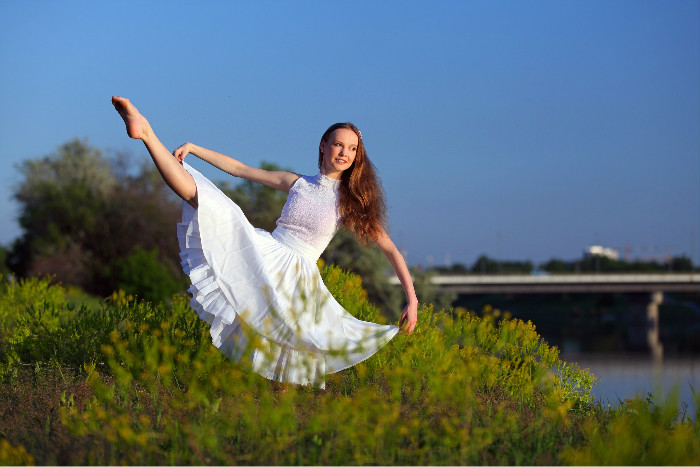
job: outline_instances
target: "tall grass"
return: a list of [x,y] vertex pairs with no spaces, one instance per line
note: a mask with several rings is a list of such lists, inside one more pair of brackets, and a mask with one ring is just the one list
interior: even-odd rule
[[[498,310],[484,309],[481,317],[464,311],[434,310],[430,304],[421,306],[417,330],[410,336],[398,336],[369,360],[328,377],[325,390],[292,386],[284,390],[230,362],[211,345],[208,328],[189,307],[186,296],[176,296],[169,304],[153,305],[118,292],[98,307],[75,306],[61,287],[34,278],[16,283],[3,283],[0,295],[0,463],[11,464],[435,464],[470,464],[651,463],[699,464],[700,434],[697,423],[687,417],[679,419],[672,403],[656,405],[650,401],[631,400],[615,411],[592,404],[591,388],[595,379],[589,372],[559,360],[558,350],[542,340],[531,323],[501,317]],[[359,278],[332,266],[323,269],[324,282],[345,308],[360,319],[382,321],[377,309],[368,303]]]

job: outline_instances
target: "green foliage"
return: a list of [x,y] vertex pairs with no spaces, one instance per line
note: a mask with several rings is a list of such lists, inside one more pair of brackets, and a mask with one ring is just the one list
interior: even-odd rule
[[[32,278],[16,282],[9,282],[5,280],[0,280],[0,291],[2,298],[0,309],[0,377],[15,368],[15,365],[22,361],[21,357],[23,353],[20,349],[24,346],[24,343],[31,340],[35,330],[56,329],[61,326],[63,316],[56,310],[63,310],[66,306],[65,290],[60,287],[49,285],[49,281]],[[52,313],[40,313],[39,319],[34,319],[38,310],[51,307]]]
[[14,446],[12,445],[4,439],[0,439],[0,465],[34,465],[36,460],[29,454],[27,452],[24,446]]
[[540,269],[552,273],[581,272],[645,272],[649,273],[654,272],[688,272],[698,269],[693,266],[691,259],[685,256],[673,257],[664,262],[635,260],[631,262],[624,261],[601,256],[590,256],[580,260],[568,261],[554,258],[540,265]]
[[[118,292],[96,309],[71,306],[62,288],[35,280],[3,285],[0,299],[3,322],[0,400],[0,459],[18,463],[75,464],[548,464],[594,459],[595,464],[603,457],[585,457],[596,436],[601,436],[600,451],[614,449],[617,436],[642,436],[646,452],[666,449],[655,442],[657,436],[665,443],[670,435],[692,447],[674,452],[673,463],[692,463],[699,434],[695,422],[675,422],[670,409],[656,413],[654,407],[633,407],[648,420],[641,427],[624,422],[625,413],[609,412],[590,404],[591,374],[559,360],[557,350],[543,342],[532,324],[507,318],[486,307],[481,318],[461,310],[448,312],[422,306],[417,329],[410,337],[400,335],[367,361],[328,377],[325,390],[291,386],[282,391],[265,379],[239,369],[211,345],[208,326],[189,308],[185,297],[177,296],[167,305],[140,301]],[[376,319],[378,310],[367,302],[358,277],[333,266],[322,269],[325,285],[350,312],[365,319]]]
[[[700,465],[700,427],[697,422],[697,412],[695,421],[685,417],[678,422],[678,390],[659,405],[655,404],[651,395],[647,400],[635,399],[627,401],[618,409],[602,414],[605,423],[595,419],[587,420],[583,427],[584,441],[581,445],[568,447],[563,455],[563,460],[570,465]],[[700,393],[696,397],[696,408],[700,408]]]
[[123,290],[128,294],[133,295],[152,302],[161,302],[166,300],[178,291],[186,288],[184,282],[176,280],[165,265],[158,260],[158,249],[153,249],[149,251],[137,246],[129,256],[115,260],[109,267],[110,273],[116,280],[118,289]]
[[[84,281],[88,273],[80,262],[84,253],[84,239],[88,238],[93,230],[99,227],[100,213],[104,210],[106,201],[117,185],[117,179],[111,174],[109,164],[100,151],[89,146],[86,141],[75,139],[59,147],[55,153],[40,159],[23,161],[18,167],[24,179],[14,190],[14,197],[19,203],[21,208],[19,222],[25,234],[14,244],[11,262],[16,272],[23,276],[33,273],[58,273],[75,282]],[[44,258],[46,262],[37,264],[36,258]],[[66,261],[70,257],[78,259]]]
[[471,267],[471,272],[478,273],[514,273],[527,274],[531,273],[533,269],[533,265],[531,261],[506,261],[494,259],[482,254]]
[[0,277],[7,277],[10,271],[8,264],[8,260],[9,250],[0,244]]
[[[692,265],[692,259],[685,256],[672,257],[663,262],[637,260],[632,262],[622,261],[600,256],[601,257],[590,257],[579,260],[567,261],[557,258],[553,258],[539,265],[538,269],[551,273],[598,272],[688,272],[698,269]],[[430,270],[442,274],[489,273],[519,273],[528,274],[533,271],[533,264],[529,261],[499,261],[482,254],[469,269],[463,264],[457,263],[449,267],[439,266]]]
[[572,272],[576,270],[576,264],[568,263],[560,259],[552,258],[547,262],[540,265],[540,269],[551,273],[555,273]]
[[469,270],[465,264],[457,262],[449,266],[437,266],[430,269],[432,271],[442,274],[464,274],[469,273]]
[[15,190],[14,197],[24,207],[20,219],[20,225],[36,238],[51,242],[60,242],[67,233],[80,236],[93,227],[98,220],[95,213],[117,184],[117,180],[112,174],[108,163],[99,150],[89,146],[86,141],[75,139],[60,146],[56,153],[40,159],[23,161],[18,167],[25,179]]
[[40,159],[23,161],[18,167],[25,179],[15,188],[14,197],[22,207],[19,222],[36,249],[57,249],[65,246],[67,239],[74,237],[79,238],[85,236],[98,222],[98,212],[103,208],[105,200],[116,186],[117,181],[110,172],[109,164],[100,151],[87,145],[86,141],[75,139],[59,147],[56,153]]
[[[144,256],[140,251],[157,251],[159,266],[149,263],[153,277],[145,277],[149,285],[138,291],[141,296],[153,296],[152,284],[159,279],[171,284],[183,276],[176,261],[178,246],[173,231],[180,205],[166,187],[152,164],[144,165],[133,175],[125,168],[129,159],[122,155],[117,162],[108,160],[99,150],[88,145],[87,141],[75,139],[59,147],[55,153],[40,159],[26,160],[18,167],[24,178],[14,190],[14,196],[20,205],[20,224],[24,232],[12,247],[9,264],[19,276],[50,275],[57,281],[79,287],[91,293],[106,296],[122,283],[137,287],[134,277],[116,274],[120,270],[126,274],[134,271],[125,266]],[[154,293],[160,299],[164,293]]]
[[383,322],[382,316],[378,313],[377,307],[367,300],[367,292],[362,286],[362,281],[361,277],[346,271],[335,265],[330,265],[322,269],[322,278],[329,291],[347,311],[357,318],[364,321]]

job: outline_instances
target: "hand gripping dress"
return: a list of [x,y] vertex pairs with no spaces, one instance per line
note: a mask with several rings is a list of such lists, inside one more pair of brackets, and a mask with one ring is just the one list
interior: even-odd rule
[[320,174],[300,177],[292,186],[275,230],[270,232],[252,227],[239,207],[205,177],[185,162],[184,167],[194,178],[198,192],[198,210],[183,202],[182,222],[177,225],[182,268],[191,280],[191,307],[209,324],[213,344],[231,359],[250,365],[253,371],[271,380],[324,387],[325,375],[345,369],[369,357],[396,335],[399,327],[365,322],[354,318],[333,298],[323,283],[316,262],[340,226],[337,204],[339,181]]

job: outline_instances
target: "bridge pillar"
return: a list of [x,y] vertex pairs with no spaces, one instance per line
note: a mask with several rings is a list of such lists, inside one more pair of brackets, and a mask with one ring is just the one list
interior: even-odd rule
[[646,312],[647,322],[647,343],[655,362],[661,362],[663,358],[663,345],[659,338],[659,306],[663,301],[663,292],[657,291],[652,293],[651,294],[651,301],[648,303]]
[[650,294],[633,294],[629,295],[630,317],[628,332],[628,344],[634,349],[645,349],[649,351],[656,362],[661,362],[663,358],[663,345],[660,339],[659,306],[663,301],[663,292],[657,291]]

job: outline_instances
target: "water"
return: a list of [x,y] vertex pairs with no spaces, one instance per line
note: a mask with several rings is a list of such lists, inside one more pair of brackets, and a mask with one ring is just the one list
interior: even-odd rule
[[581,368],[586,368],[597,377],[597,384],[592,388],[595,399],[605,405],[619,406],[620,401],[638,396],[645,400],[649,392],[654,395],[654,400],[660,402],[670,395],[675,386],[679,391],[681,412],[685,404],[688,415],[694,414],[696,405],[694,398],[693,391],[700,394],[700,358],[669,358],[658,364],[647,356],[616,354],[585,354],[562,354],[561,360],[578,363]]
[[561,349],[561,358],[568,362],[576,362],[583,368],[588,368],[599,380],[593,388],[594,398],[605,406],[619,407],[621,401],[638,397],[645,399],[650,392],[657,402],[664,401],[675,387],[679,390],[680,410],[685,406],[689,415],[694,415],[696,404],[693,392],[700,393],[700,294],[664,294],[664,303],[659,306],[659,339],[666,356],[660,365],[655,365],[648,351],[641,351],[647,346],[646,308],[634,305],[638,296],[621,294],[571,294],[460,295],[454,305],[480,311],[486,305],[510,312],[513,317],[533,322],[544,341]]

